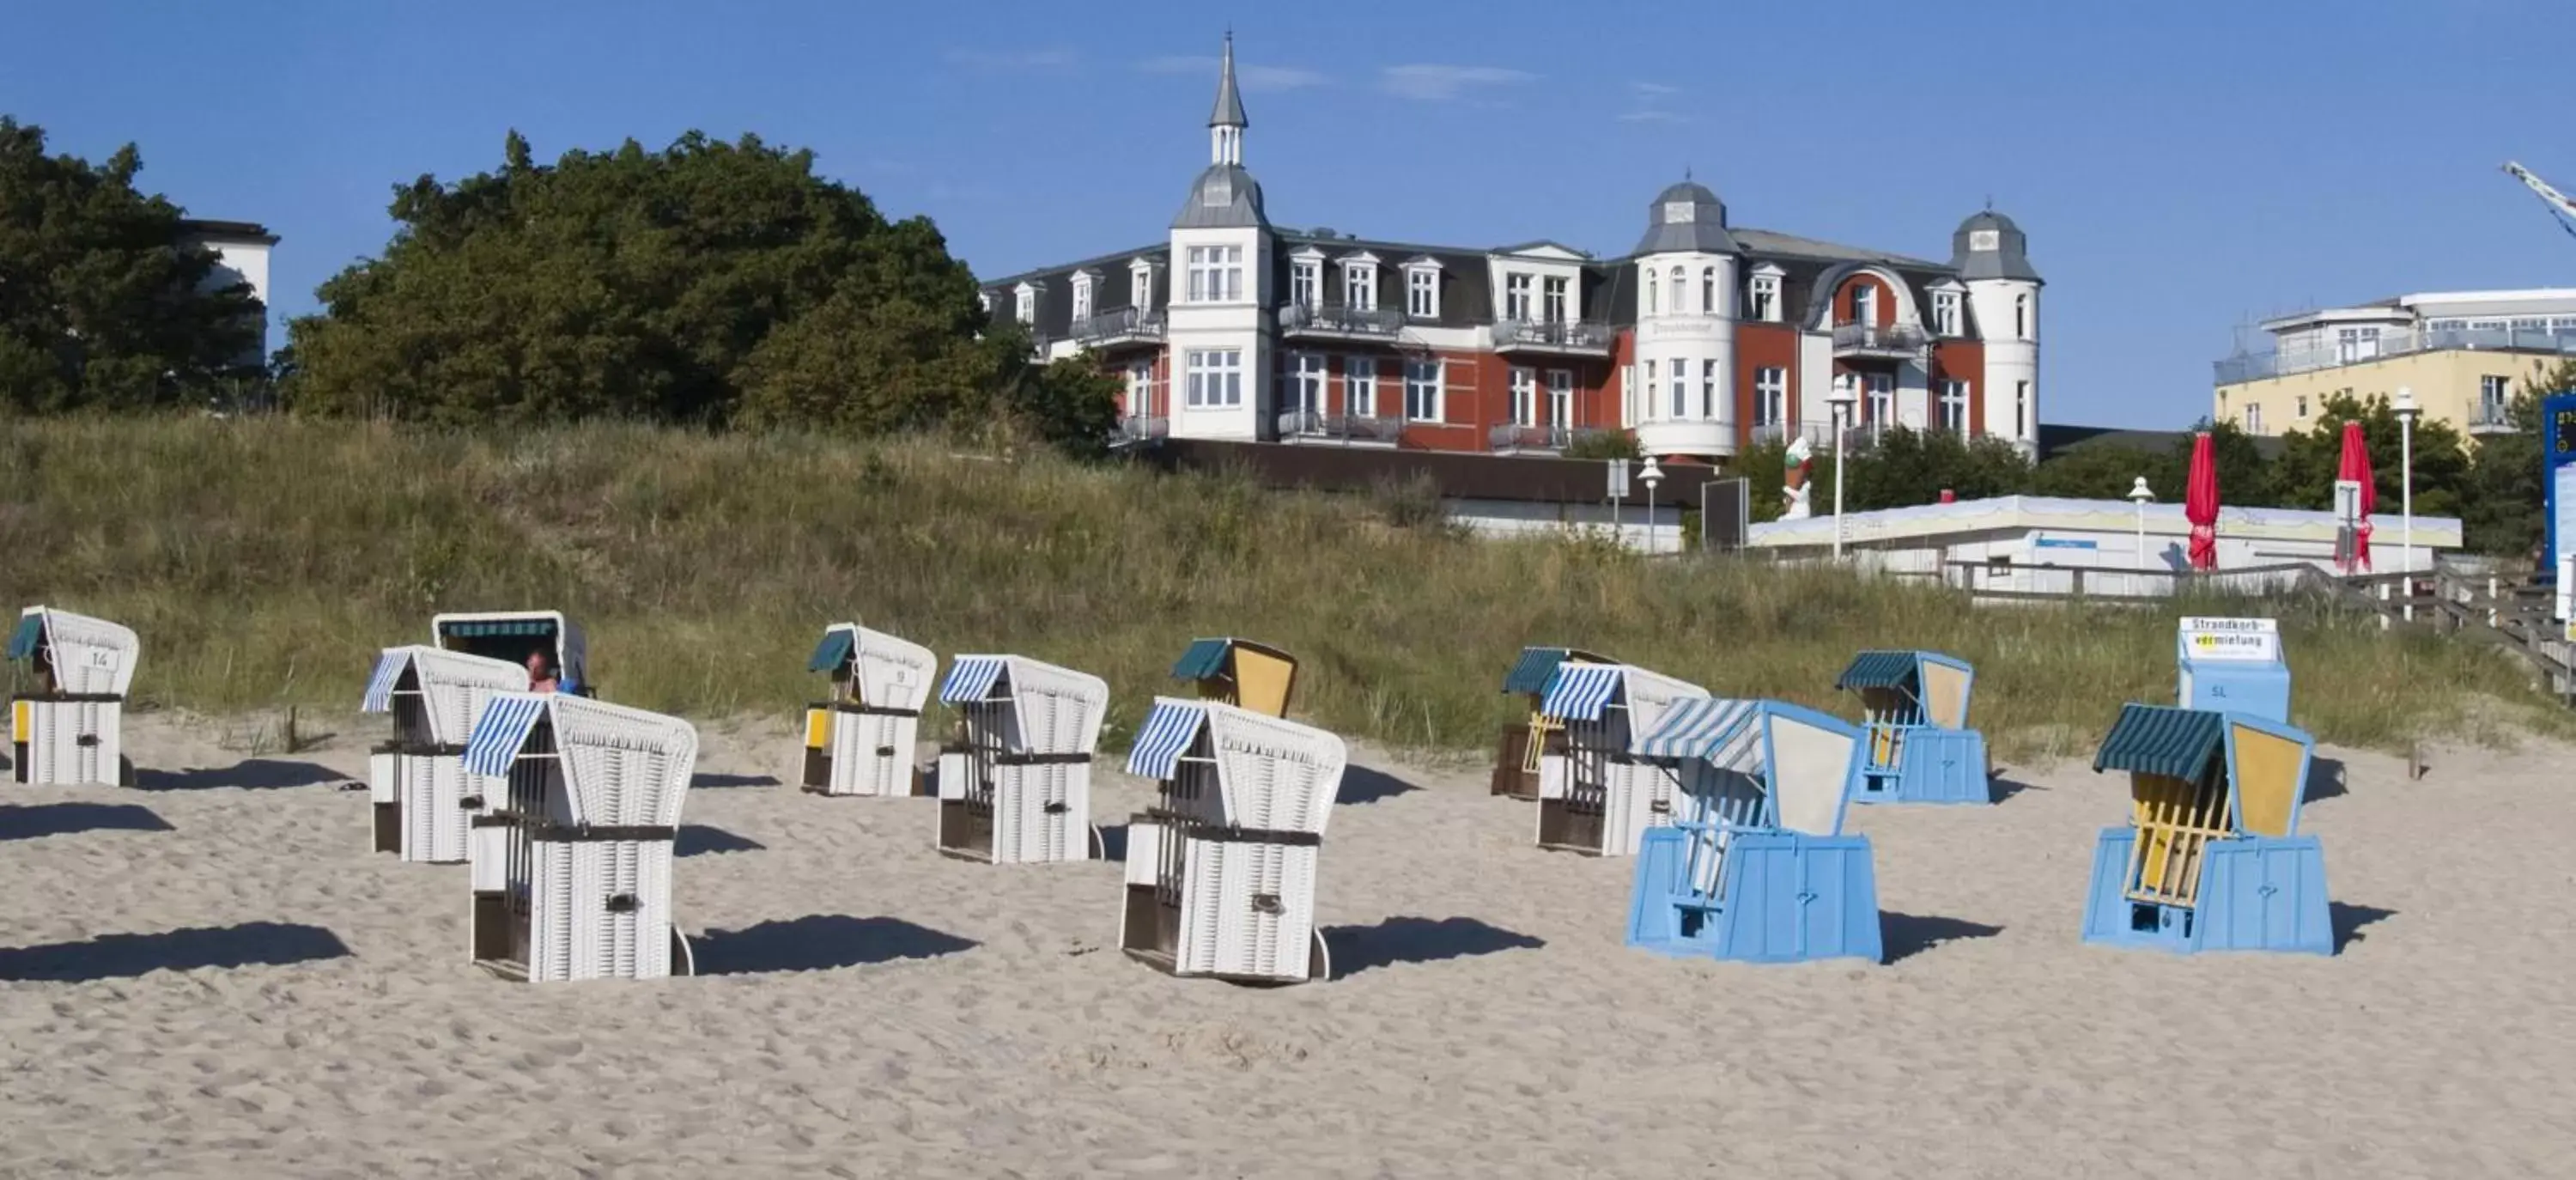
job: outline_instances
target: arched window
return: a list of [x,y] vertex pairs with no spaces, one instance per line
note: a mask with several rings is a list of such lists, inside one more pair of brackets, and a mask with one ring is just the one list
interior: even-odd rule
[[1659,314],[1658,293],[1659,289],[1651,269],[1642,271],[1646,315]]
[[1703,314],[1713,315],[1718,313],[1720,306],[1718,294],[1718,269],[1712,265],[1703,269],[1701,279],[1701,307]]
[[1681,267],[1676,265],[1669,272],[1669,295],[1670,313],[1681,314],[1685,311],[1686,287],[1685,270]]
[[2016,296],[2015,307],[2015,338],[2020,339],[2028,339],[2030,335],[2029,325],[2030,297],[2026,294]]

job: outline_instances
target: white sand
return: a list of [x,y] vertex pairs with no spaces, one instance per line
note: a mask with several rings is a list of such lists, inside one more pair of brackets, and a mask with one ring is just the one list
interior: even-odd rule
[[[988,868],[935,855],[930,801],[827,800],[772,786],[693,791],[683,852],[678,874],[676,903],[712,976],[647,984],[508,985],[467,965],[463,867],[406,865],[366,851],[366,799],[324,783],[360,774],[373,725],[352,721],[321,751],[243,762],[210,742],[217,726],[149,717],[132,724],[128,749],[147,771],[213,768],[136,790],[8,790],[0,833],[0,1175],[973,1175],[2516,1176],[2570,1173],[2576,1136],[2576,951],[2569,900],[2576,820],[2564,749],[2444,753],[2421,784],[2388,759],[2347,753],[2350,792],[2310,806],[2346,925],[2364,922],[2339,957],[2171,957],[2082,947],[2075,936],[2094,830],[2121,815],[2121,783],[2076,767],[2010,776],[2032,785],[1994,809],[1865,809],[1856,824],[1874,840],[1892,964],[1766,967],[1666,960],[1620,946],[1631,864],[1534,851],[1527,805],[1486,797],[1478,770],[1423,771],[1363,757],[1414,788],[1335,813],[1319,902],[1342,978],[1273,991],[1162,977],[1116,952],[1117,865]],[[795,740],[785,728],[707,735],[707,775],[785,776]],[[1119,819],[1146,794],[1115,774],[1096,811]]]

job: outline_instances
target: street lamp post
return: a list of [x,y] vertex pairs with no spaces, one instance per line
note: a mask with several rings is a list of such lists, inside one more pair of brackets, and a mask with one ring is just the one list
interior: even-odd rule
[[1855,400],[1851,376],[1847,374],[1834,377],[1828,399],[1831,410],[1835,461],[1833,501],[1834,525],[1833,558],[1839,563],[1843,555],[1845,534],[1844,511],[1845,424]]
[[[2127,496],[2135,507],[2136,531],[2136,560],[2138,569],[2143,573],[2147,569],[2143,519],[2145,506],[2156,499],[2145,476],[2138,476]],[[2141,582],[2141,594],[2146,593],[2143,578]]]
[[2407,597],[2404,616],[2411,620],[2414,591],[2414,562],[2412,542],[2411,472],[2411,437],[2413,425],[2420,411],[2410,387],[2400,386],[2393,406],[2401,427],[2401,511],[2402,515],[2401,550],[2401,568],[2405,571]]
[[1639,477],[1647,490],[1646,548],[1650,555],[1659,551],[1659,544],[1656,537],[1655,493],[1663,475],[1655,457],[1650,455],[1645,458]]

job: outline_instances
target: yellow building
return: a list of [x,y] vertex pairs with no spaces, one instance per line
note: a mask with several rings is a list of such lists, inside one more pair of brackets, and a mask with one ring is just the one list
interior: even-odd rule
[[2469,436],[2508,431],[2510,399],[2531,379],[2535,369],[2576,354],[2576,289],[2417,294],[2360,306],[2317,310],[2265,322],[2260,327],[2272,338],[2270,351],[2240,354],[2215,363],[2213,421],[2233,422],[2249,434],[2276,436],[2313,427],[2330,397],[2394,398],[2401,387],[2411,390],[2427,421],[2444,421]]

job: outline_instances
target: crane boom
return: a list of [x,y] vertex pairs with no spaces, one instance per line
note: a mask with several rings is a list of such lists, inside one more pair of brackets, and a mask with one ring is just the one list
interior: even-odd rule
[[2547,205],[2560,223],[2572,236],[2576,236],[2576,201],[2516,162],[2508,161],[2503,169],[2525,185]]

